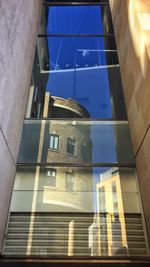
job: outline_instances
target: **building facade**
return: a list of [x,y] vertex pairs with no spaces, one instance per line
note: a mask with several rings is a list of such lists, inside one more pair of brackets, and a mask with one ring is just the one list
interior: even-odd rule
[[[69,257],[74,264],[108,264],[109,260],[117,259],[117,264],[131,264],[138,266],[149,263],[149,156],[148,152],[149,142],[149,114],[148,110],[149,96],[149,13],[150,4],[145,0],[118,0],[87,2],[75,2],[77,6],[73,8],[73,3],[64,2],[28,0],[19,2],[14,0],[10,3],[2,0],[0,6],[2,35],[0,64],[2,74],[0,79],[1,87],[0,124],[1,142],[0,162],[1,166],[0,189],[0,248],[1,254],[0,265],[15,264],[20,256],[21,262],[27,266],[32,258],[36,257],[36,265],[46,258],[53,264],[61,264],[63,257],[64,264],[70,264]],[[130,128],[134,151],[132,151],[128,121]],[[32,64],[34,60],[33,70],[31,78]],[[82,18],[79,25],[77,19]],[[101,261],[104,256],[106,261]],[[137,170],[136,176],[135,161]],[[23,130],[21,139],[22,126]]]

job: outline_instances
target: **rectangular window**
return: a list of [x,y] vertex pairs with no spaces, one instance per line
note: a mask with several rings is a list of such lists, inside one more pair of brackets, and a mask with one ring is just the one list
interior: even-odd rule
[[73,155],[75,154],[75,145],[76,141],[74,139],[70,138],[68,138],[67,141],[67,153],[69,153]]
[[112,182],[112,196],[113,208],[115,213],[118,213],[118,202],[117,191],[116,182],[114,182],[116,181]]
[[105,194],[105,190],[104,186],[98,189],[99,204],[99,212],[103,212],[101,213],[106,212],[106,203]]
[[75,191],[75,175],[72,173],[66,173],[65,185],[66,189],[71,191]]
[[47,175],[49,179],[48,180],[48,185],[53,186],[51,187],[56,187],[56,169],[47,169]]
[[58,135],[50,134],[49,143],[49,148],[51,149],[58,150],[59,146],[59,136]]
[[88,151],[87,147],[85,143],[82,143],[81,146],[81,157],[86,163],[88,160]]

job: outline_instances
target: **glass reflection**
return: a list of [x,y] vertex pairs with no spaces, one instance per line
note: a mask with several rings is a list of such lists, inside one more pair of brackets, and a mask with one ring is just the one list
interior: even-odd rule
[[[42,120],[25,120],[19,156],[19,162],[16,174],[10,209],[10,213],[3,255],[16,256],[67,257],[136,256],[148,255],[148,245],[145,233],[145,228],[138,189],[136,182],[136,175],[133,168],[120,168],[119,164],[130,166],[134,163],[134,159],[127,121],[95,121],[88,118],[109,118],[126,119],[126,115],[121,88],[121,82],[117,55],[108,6],[55,7],[44,7],[41,21],[34,63],[29,104],[27,111],[28,117],[42,117],[47,118]],[[67,37],[62,34],[76,34],[76,37]],[[111,35],[103,37],[94,36],[94,34]],[[78,35],[87,33],[88,37]],[[119,167],[105,167],[114,165]],[[48,34],[52,34],[51,38]]]
[[39,89],[37,90],[43,89],[51,94],[51,95],[66,98],[71,98],[78,102],[86,108],[92,118],[109,118],[126,119],[125,105],[123,100],[122,87],[116,49],[112,45],[112,38],[84,37],[48,37],[46,38],[38,38],[37,49],[35,56],[35,61],[33,77],[35,81],[35,86]]
[[[105,163],[121,163],[130,164],[134,163],[134,157],[131,143],[131,139],[128,124],[127,122],[103,121],[86,121],[81,119],[79,120],[66,120],[25,120],[23,131],[18,161],[20,163],[47,162],[51,163],[72,164],[80,165],[84,164]],[[71,144],[67,142],[71,139]]]
[[[25,167],[21,166],[17,170],[10,212],[10,219],[4,253],[8,253],[12,256],[14,252],[11,246],[12,238],[16,243],[15,251],[16,255],[29,255],[54,256],[58,255],[63,256],[71,256],[75,257],[82,256],[112,256],[147,255],[146,241],[140,205],[139,197],[134,169],[124,168],[82,168],[68,167],[49,166]],[[52,184],[52,176],[56,180]],[[21,238],[16,242],[18,235]],[[23,225],[25,231],[21,231]]]
[[[114,37],[108,37],[110,36],[102,37],[86,37],[82,36],[74,37],[53,36],[51,37],[40,37],[39,36],[37,46],[38,44],[39,60],[44,62],[45,59],[47,59],[47,64],[43,64],[41,67],[41,71],[43,72],[55,70],[73,69],[77,68],[94,67],[118,64],[117,52],[116,50]],[[50,59],[49,57],[50,54]]]
[[[78,102],[86,108],[92,118],[104,118],[127,119],[123,97],[122,90],[115,40],[110,14],[109,5],[98,6],[71,6],[43,7],[43,13],[39,30],[39,36],[37,42],[37,50],[35,56],[35,60],[33,76],[35,83],[35,89],[38,88],[38,91],[48,91],[51,95],[66,98],[71,98]],[[31,112],[31,117],[36,117],[38,113],[42,117],[42,112],[36,112],[34,100]],[[43,94],[41,94],[38,99],[41,103],[41,110],[43,110]]]

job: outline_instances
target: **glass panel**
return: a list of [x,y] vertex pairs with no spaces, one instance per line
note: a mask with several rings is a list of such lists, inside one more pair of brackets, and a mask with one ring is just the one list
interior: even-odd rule
[[75,174],[73,173],[66,172],[65,183],[65,188],[70,191],[75,191]]
[[75,145],[76,141],[74,139],[68,138],[67,139],[67,153],[69,153],[73,155],[75,154]]
[[54,149],[58,149],[58,136],[55,136],[54,143]]
[[52,135],[50,135],[50,143],[49,148],[53,148],[54,146],[54,136]]
[[47,177],[48,177],[47,182],[50,187],[56,187],[56,170],[54,169],[45,168],[44,171],[46,173]]
[[[123,100],[122,87],[118,62],[118,59],[114,42],[114,38],[82,37],[77,38],[73,37],[50,37],[46,38],[38,38],[37,50],[35,54],[35,60],[33,76],[35,82],[35,86],[39,91],[44,90],[50,93],[51,96],[61,97],[66,99],[70,98],[78,102],[86,108],[92,118],[107,118],[126,119],[125,105]],[[56,117],[53,113],[49,116]],[[65,118],[70,117],[66,113]]]
[[109,5],[105,4],[107,5],[97,6],[91,6],[93,5],[87,6],[57,6],[53,7],[43,6],[41,21],[39,31],[40,34],[101,34],[106,33],[106,27],[107,29],[107,34],[109,33],[113,33],[113,31],[110,14]]
[[[17,171],[11,203],[10,216],[4,251],[4,255],[20,255],[61,256],[81,256],[85,257],[94,256],[122,256],[147,255],[147,241],[144,233],[143,214],[142,214],[138,191],[136,183],[136,177],[134,169],[124,168],[71,168],[54,166],[57,171],[56,182],[56,188],[52,189],[49,185],[46,171],[49,166],[44,168],[38,166],[36,167],[19,167]],[[70,173],[74,174],[74,179],[70,179],[71,183],[75,178],[75,185],[74,190],[68,190],[65,183],[66,173]],[[116,187],[115,198],[111,183],[115,183]],[[114,209],[113,200],[114,200],[118,207],[117,213]],[[15,242],[15,248],[11,245]]]
[[[131,143],[129,128],[127,122],[99,121],[70,120],[69,120],[26,120],[24,124],[22,139],[18,161],[19,162],[39,162],[81,164],[87,163],[91,164],[98,163],[134,163],[134,158]],[[60,138],[58,150],[57,151],[53,151],[49,149],[49,134],[54,134],[53,133],[57,134]],[[75,147],[71,148],[71,152],[74,152],[75,148],[75,153],[67,154],[67,141],[71,136],[75,141]],[[83,152],[82,145],[84,141],[86,152],[86,157],[83,157]]]

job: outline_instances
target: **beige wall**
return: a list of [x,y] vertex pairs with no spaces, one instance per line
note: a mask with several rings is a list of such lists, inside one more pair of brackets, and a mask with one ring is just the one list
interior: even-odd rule
[[150,238],[150,161],[150,128],[149,130],[150,122],[150,0],[109,0],[111,8],[114,26],[120,65],[122,79],[125,99],[126,103],[129,122],[133,143],[136,160],[140,187],[149,235]]
[[1,31],[0,46],[0,219],[0,253],[1,253],[9,206],[11,192],[12,188],[19,145],[21,132],[28,94],[30,82],[36,39],[37,29],[39,22],[39,16],[41,12],[41,0],[12,0],[14,1],[6,0],[0,0],[0,27]]

